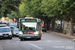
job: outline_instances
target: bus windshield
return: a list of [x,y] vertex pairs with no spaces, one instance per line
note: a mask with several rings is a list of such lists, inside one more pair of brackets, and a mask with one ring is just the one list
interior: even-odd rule
[[37,23],[35,22],[22,22],[22,31],[36,31],[36,27]]

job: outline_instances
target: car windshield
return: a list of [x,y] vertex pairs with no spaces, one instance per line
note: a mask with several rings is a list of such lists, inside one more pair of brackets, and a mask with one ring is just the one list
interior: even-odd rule
[[10,32],[10,28],[0,28],[0,32]]
[[22,25],[22,32],[23,30],[26,31],[36,31],[36,27],[37,23],[35,22],[23,22]]
[[14,29],[14,31],[19,31],[19,29]]
[[11,26],[16,27],[16,25],[10,25],[11,28]]

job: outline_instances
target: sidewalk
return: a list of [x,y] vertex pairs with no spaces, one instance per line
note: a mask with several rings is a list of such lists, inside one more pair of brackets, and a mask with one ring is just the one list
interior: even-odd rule
[[62,36],[68,37],[74,39],[75,39],[75,36],[66,34],[56,32],[48,31],[46,32],[50,33],[55,34]]

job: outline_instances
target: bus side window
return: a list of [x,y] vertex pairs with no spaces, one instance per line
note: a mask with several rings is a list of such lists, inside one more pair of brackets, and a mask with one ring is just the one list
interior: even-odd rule
[[39,23],[37,23],[37,31],[40,31],[41,29],[41,24]]

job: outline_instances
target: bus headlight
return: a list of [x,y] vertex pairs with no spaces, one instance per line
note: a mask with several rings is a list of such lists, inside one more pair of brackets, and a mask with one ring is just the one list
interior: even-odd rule
[[39,34],[38,30],[37,32],[34,32],[35,36],[38,36]]
[[24,33],[20,31],[19,34],[20,35],[22,35]]

